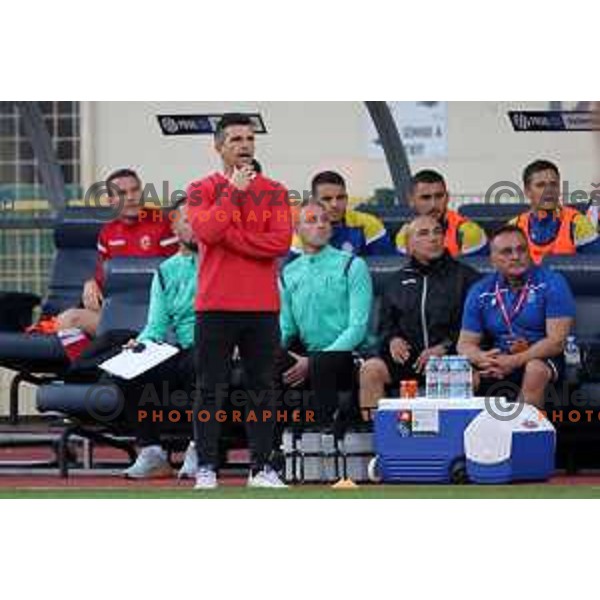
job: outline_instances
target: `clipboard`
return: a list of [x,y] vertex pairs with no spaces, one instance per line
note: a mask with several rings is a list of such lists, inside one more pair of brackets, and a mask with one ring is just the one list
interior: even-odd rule
[[99,366],[103,371],[126,380],[132,380],[148,371],[179,353],[179,348],[165,343],[158,344],[153,342],[143,342],[143,351],[130,349],[126,349],[116,356],[106,361]]

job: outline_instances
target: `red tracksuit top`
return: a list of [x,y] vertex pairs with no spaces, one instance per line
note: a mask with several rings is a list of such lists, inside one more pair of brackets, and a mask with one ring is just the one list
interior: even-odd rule
[[203,245],[196,304],[196,310],[206,312],[224,311],[241,312],[278,312],[280,308],[277,273],[278,267],[278,257],[286,256],[290,248],[292,235],[292,220],[287,191],[282,185],[258,174],[246,192],[239,191],[219,172],[202,180],[192,183],[188,188],[188,215],[197,239]]
[[176,253],[179,247],[178,239],[173,233],[168,215],[156,208],[144,208],[140,210],[138,219],[134,221],[125,221],[117,219],[107,223],[102,227],[98,239],[98,260],[96,266],[95,278],[98,284],[102,289],[104,278],[104,262],[118,257],[169,257]]

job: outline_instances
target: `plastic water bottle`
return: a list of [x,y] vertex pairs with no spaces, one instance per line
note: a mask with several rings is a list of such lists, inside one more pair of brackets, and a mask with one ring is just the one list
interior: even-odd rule
[[439,375],[440,371],[439,367],[441,362],[441,359],[437,357],[430,357],[426,366],[426,397],[429,399],[435,399],[439,398]]
[[438,374],[438,398],[446,399],[450,397],[451,364],[448,357],[444,357],[439,361]]
[[566,340],[564,355],[566,376],[566,381],[570,383],[577,383],[579,377],[579,373],[581,365],[581,353],[575,335],[569,335]]
[[459,370],[460,374],[460,399],[473,398],[473,374],[470,362],[467,358],[463,356],[457,357],[460,366]]
[[474,387],[473,368],[468,358],[464,357],[465,371],[464,369],[465,377],[465,384],[466,398],[474,398]]
[[564,355],[565,359],[565,363],[567,367],[572,368],[578,368],[581,364],[581,358],[579,346],[578,347],[576,336],[572,335],[569,335],[566,340]]
[[447,398],[459,398],[461,390],[460,385],[460,365],[456,356],[445,356],[442,360],[446,363],[448,371],[448,391]]

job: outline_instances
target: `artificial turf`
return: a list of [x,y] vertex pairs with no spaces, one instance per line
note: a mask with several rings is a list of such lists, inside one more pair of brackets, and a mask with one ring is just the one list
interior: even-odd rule
[[157,489],[152,487],[131,489],[108,488],[90,489],[0,489],[0,499],[525,499],[600,499],[600,486],[572,485],[517,485],[510,486],[367,486],[352,490],[337,491],[327,487],[296,487],[285,490],[252,490],[242,487],[225,487],[212,492],[196,492],[189,488],[179,489]]

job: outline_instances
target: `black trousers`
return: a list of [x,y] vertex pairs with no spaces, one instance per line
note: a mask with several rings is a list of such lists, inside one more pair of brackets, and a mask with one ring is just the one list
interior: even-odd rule
[[124,411],[127,422],[135,433],[137,444],[142,447],[160,444],[162,434],[170,433],[191,438],[193,429],[192,425],[193,407],[195,396],[195,358],[193,348],[182,351],[149,371],[132,380],[112,379],[120,388],[124,397]]
[[[308,425],[315,424],[321,427],[327,427],[333,425],[345,427],[358,413],[356,374],[353,352],[308,352],[300,345],[295,344],[291,349],[295,353],[309,358],[309,372],[306,380],[297,390],[301,392],[303,415],[300,425]],[[286,398],[291,388],[287,387],[283,382],[282,375],[295,363],[295,359],[286,351],[282,350],[277,363],[276,373],[278,385],[284,390],[282,403],[286,405]],[[281,422],[278,421],[278,433],[281,429]]]
[[238,347],[245,375],[245,391],[241,400],[237,398],[234,405],[243,414],[251,452],[253,470],[260,470],[268,463],[273,447],[273,429],[274,425],[273,398],[274,363],[280,340],[279,318],[277,313],[240,312],[219,312],[199,312],[197,318],[196,335],[198,386],[198,397],[194,409],[194,433],[200,466],[206,466],[217,469],[218,463],[218,450],[220,434],[220,412],[229,396],[229,387],[233,350]]

